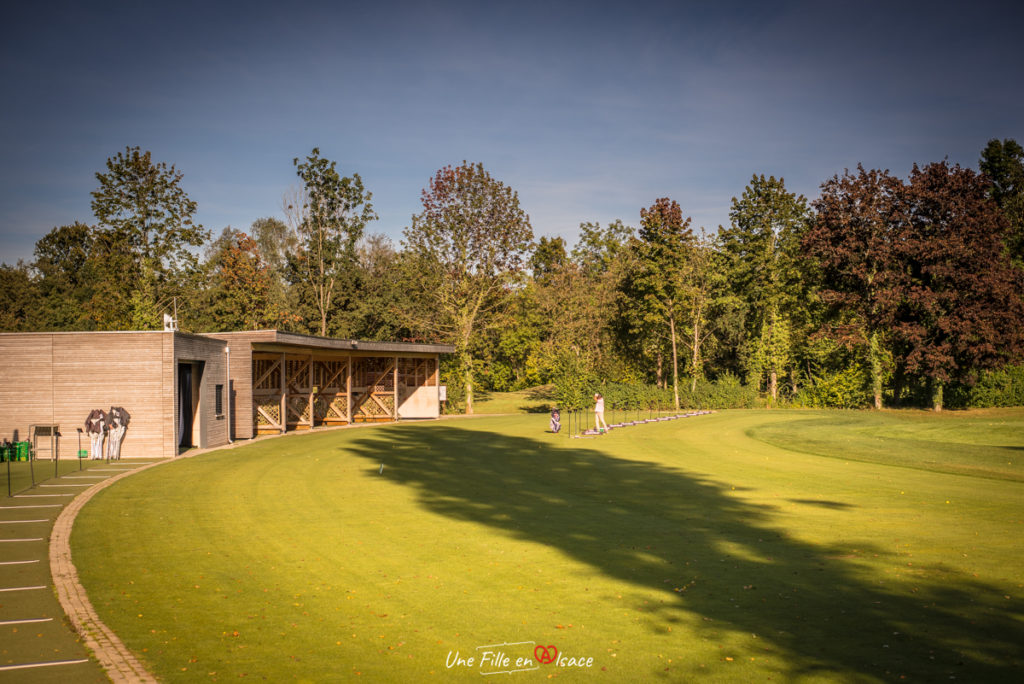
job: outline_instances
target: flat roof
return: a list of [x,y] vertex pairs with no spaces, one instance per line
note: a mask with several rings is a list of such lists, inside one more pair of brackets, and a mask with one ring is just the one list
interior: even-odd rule
[[339,351],[396,352],[438,353],[445,354],[454,353],[454,345],[447,344],[356,340],[332,338],[296,333],[272,330],[238,331],[211,333],[192,333],[180,331],[46,331],[0,332],[0,336],[65,335],[136,335],[171,334],[178,336],[224,343],[232,338],[241,338],[257,344],[280,345],[294,347],[315,348]]
[[8,336],[12,337],[21,336],[56,335],[61,336],[84,335],[94,336],[109,335],[127,335],[131,336],[148,335],[159,335],[172,334],[177,336],[212,342],[225,342],[205,334],[179,331],[154,330],[150,331],[144,330],[135,331],[115,330],[63,331],[43,331],[0,332],[0,336]]
[[346,351],[395,352],[444,353],[454,353],[454,346],[449,344],[401,342],[371,341],[332,338],[296,333],[273,330],[237,331],[223,333],[206,333],[200,335],[220,339],[238,337],[243,338],[254,344],[267,344]]

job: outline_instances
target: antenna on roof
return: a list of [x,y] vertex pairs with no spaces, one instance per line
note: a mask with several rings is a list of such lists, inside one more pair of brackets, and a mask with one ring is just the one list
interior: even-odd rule
[[176,297],[173,298],[174,313],[173,318],[170,314],[164,313],[163,316],[163,330],[166,332],[178,330],[177,311],[177,306]]

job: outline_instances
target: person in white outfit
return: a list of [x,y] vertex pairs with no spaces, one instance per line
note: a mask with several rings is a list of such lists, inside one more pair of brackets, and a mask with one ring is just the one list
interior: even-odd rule
[[599,430],[603,429],[607,430],[608,426],[604,418],[604,399],[602,395],[598,393],[594,394],[595,404],[595,419],[596,429]]

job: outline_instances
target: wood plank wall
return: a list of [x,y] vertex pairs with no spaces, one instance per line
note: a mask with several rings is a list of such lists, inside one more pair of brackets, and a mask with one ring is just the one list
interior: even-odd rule
[[[132,417],[122,447],[122,456],[148,458],[166,456],[164,424],[171,415],[165,401],[162,373],[165,344],[170,346],[170,334],[158,333],[58,333],[0,336],[3,375],[0,379],[0,437],[9,438],[16,429],[20,439],[28,439],[29,424],[53,423],[60,425],[62,436],[60,443],[61,458],[75,458],[78,447],[77,427],[82,427],[89,412],[95,408],[109,410],[111,406],[123,406]],[[83,435],[82,448],[88,449],[88,439]]]
[[[20,335],[0,335],[0,439],[15,441],[29,440],[29,424],[51,422],[53,415],[52,371],[52,334],[31,333]],[[88,412],[78,422],[79,426],[83,423]]]
[[[168,458],[177,454],[176,407],[175,403],[177,360],[205,360],[200,412],[208,406],[210,415],[214,414],[214,384],[221,384],[225,375],[223,343],[178,333],[176,350],[175,333],[163,332],[51,333],[0,334],[0,439],[28,440],[30,424],[59,424],[61,432],[60,458],[75,459],[78,446],[78,433],[91,409],[123,406],[132,417],[122,447],[122,458]],[[226,420],[205,420],[202,439],[211,446],[227,442]],[[82,449],[89,449],[88,438],[83,435]]]
[[265,332],[255,331],[250,333],[241,332],[231,333],[208,333],[203,336],[226,341],[230,349],[230,373],[232,389],[231,402],[231,429],[235,439],[249,439],[255,436],[253,413],[252,343],[255,339],[267,337]]
[[[190,362],[202,362],[202,374],[199,389],[198,405],[196,409],[193,431],[193,444],[200,447],[219,446],[228,443],[228,413],[227,409],[228,395],[227,369],[224,343],[207,338],[179,333],[174,338],[174,371],[177,372],[178,364]],[[215,409],[215,388],[218,384],[223,386],[223,412],[217,416]],[[173,402],[175,414],[174,427],[178,425],[180,402]],[[175,374],[171,388],[177,388],[177,378]],[[177,432],[173,435],[176,446],[177,440]]]

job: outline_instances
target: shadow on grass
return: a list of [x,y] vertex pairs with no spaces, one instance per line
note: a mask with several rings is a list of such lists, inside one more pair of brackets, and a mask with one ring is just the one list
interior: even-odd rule
[[0,462],[0,495],[4,496],[24,494],[34,487],[56,477],[60,477],[92,466],[105,461],[96,461],[73,459],[63,459],[56,462],[56,469],[54,461],[50,460],[18,461],[14,462]]
[[[835,672],[894,680],[903,675],[919,680],[1010,681],[1024,668],[1024,612],[1019,599],[1011,600],[996,588],[947,569],[943,583],[918,582],[913,589],[857,562],[860,557],[884,554],[880,549],[809,544],[793,538],[772,519],[772,507],[743,502],[729,495],[727,485],[654,463],[623,460],[588,448],[562,449],[541,440],[437,425],[422,430],[383,429],[346,446],[375,466],[386,453],[389,479],[417,490],[420,503],[433,513],[486,525],[511,536],[556,548],[609,577],[664,594],[662,607],[636,606],[647,613],[649,629],[662,631],[692,614],[704,617],[708,637],[731,631],[756,635],[765,648],[780,654],[790,668],[789,677]],[[837,502],[807,501],[815,505],[832,505]]]
[[812,505],[835,510],[842,510],[856,507],[854,505],[843,502],[809,499],[789,499],[790,502],[808,505]]

